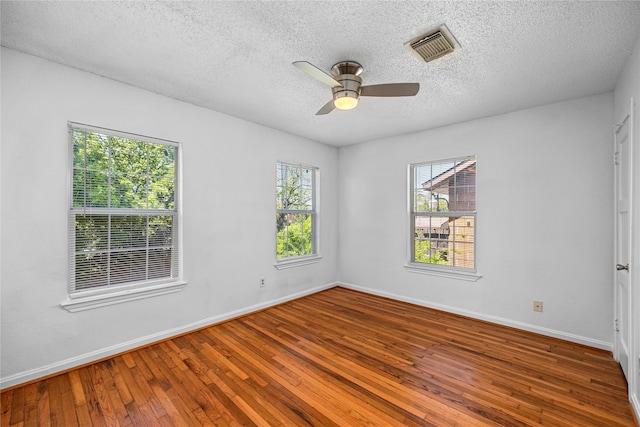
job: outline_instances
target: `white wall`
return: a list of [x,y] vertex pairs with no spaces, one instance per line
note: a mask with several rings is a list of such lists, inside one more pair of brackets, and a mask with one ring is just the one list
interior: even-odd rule
[[[340,148],[339,241],[339,281],[354,288],[588,344],[597,347],[611,349],[612,338],[612,172],[612,93],[600,95],[501,115],[428,131]],[[477,264],[481,280],[473,282],[406,272],[408,228],[407,201],[407,164],[475,154],[477,158]],[[544,300],[544,313],[532,312],[532,300]]]
[[[318,289],[332,285],[337,277],[347,286],[610,349],[612,345],[612,198],[611,125],[613,121],[613,94],[605,94],[469,122],[438,129],[336,149],[3,48],[2,53],[2,210],[1,387],[15,384]],[[73,314],[58,307],[67,295],[67,120],[183,142],[184,171],[184,275],[189,284],[182,292]],[[478,155],[478,268],[482,278],[475,283],[406,272],[407,254],[407,164],[471,154]],[[275,160],[309,163],[321,168],[321,263],[282,271],[274,269]],[[534,313],[530,307],[534,299],[544,300],[544,313]],[[266,277],[268,287],[258,290],[258,277]]]
[[632,255],[630,272],[632,279],[632,312],[633,319],[631,329],[632,340],[631,345],[629,385],[630,389],[629,394],[637,416],[640,420],[640,372],[640,227],[640,115],[639,107],[640,103],[640,38],[632,55],[625,67],[620,77],[614,93],[614,118],[618,124],[629,112],[632,98],[634,105],[634,119],[632,125],[633,161],[632,172],[634,185],[632,199],[633,220],[632,233]]
[[[337,149],[86,73],[2,48],[2,154],[1,375],[3,387],[34,378],[236,314],[334,284],[337,266]],[[184,256],[184,277],[189,284],[182,292],[71,314],[58,306],[66,298],[67,282],[68,143],[67,120],[182,142],[183,146]],[[279,271],[275,269],[275,166],[277,159],[319,166],[321,175],[321,261],[316,264]],[[258,289],[259,277],[266,278],[266,288]]]

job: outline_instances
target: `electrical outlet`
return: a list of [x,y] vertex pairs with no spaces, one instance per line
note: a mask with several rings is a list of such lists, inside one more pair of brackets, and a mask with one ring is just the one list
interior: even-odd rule
[[265,278],[260,278],[259,285],[260,288],[262,288],[266,286],[265,283]]
[[540,312],[544,311],[543,310],[543,302],[541,301],[534,300],[533,303],[533,311]]

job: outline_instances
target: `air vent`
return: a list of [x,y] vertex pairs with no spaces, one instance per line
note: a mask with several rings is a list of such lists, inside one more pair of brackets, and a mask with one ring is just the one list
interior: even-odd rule
[[434,60],[452,52],[461,47],[445,25],[443,25],[435,30],[415,38],[406,44],[406,45],[415,56],[427,62]]

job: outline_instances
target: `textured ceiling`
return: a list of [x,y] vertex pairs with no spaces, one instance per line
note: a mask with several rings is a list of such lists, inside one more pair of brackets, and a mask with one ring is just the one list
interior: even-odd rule
[[[623,67],[640,35],[640,2],[526,1],[500,2],[470,1],[211,1],[191,2],[183,1],[71,2],[1,1],[1,45],[297,135],[336,146],[346,145],[430,128],[612,90]],[[352,59],[364,65],[363,84],[418,82],[422,86],[418,95],[410,98],[363,98],[356,109],[316,117],[315,112],[331,98],[331,90],[290,65],[295,60],[306,60],[328,72],[333,63]],[[420,62],[405,49],[405,42],[445,23],[462,46],[460,50],[430,63]]]

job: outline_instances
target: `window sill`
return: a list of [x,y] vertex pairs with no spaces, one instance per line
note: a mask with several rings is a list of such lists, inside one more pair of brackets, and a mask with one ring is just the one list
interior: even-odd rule
[[426,266],[411,263],[404,266],[409,272],[436,276],[462,280],[474,282],[478,281],[478,280],[483,277],[475,272],[468,272],[456,270],[444,270]]
[[315,263],[319,262],[323,257],[319,255],[313,255],[306,257],[300,257],[292,259],[285,260],[279,261],[273,266],[279,270],[297,267]]
[[80,295],[68,298],[59,305],[66,310],[73,313],[135,300],[173,293],[181,291],[185,287],[187,283],[183,281],[179,281],[131,289],[129,289],[87,296]]

